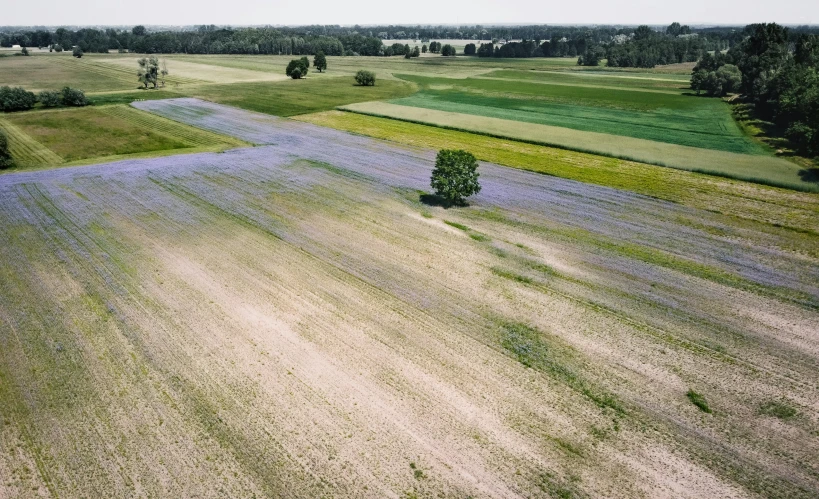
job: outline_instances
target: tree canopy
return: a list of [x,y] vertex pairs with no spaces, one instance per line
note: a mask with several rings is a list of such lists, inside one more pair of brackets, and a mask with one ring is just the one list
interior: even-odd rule
[[374,86],[376,77],[374,73],[369,71],[363,70],[359,70],[355,76],[355,80],[358,85],[365,86]]
[[480,192],[481,188],[479,181],[478,164],[476,158],[469,152],[462,150],[451,150],[443,149],[437,154],[435,167],[431,177],[431,186],[437,194],[446,200],[448,204],[463,204],[465,198]]
[[318,51],[314,58],[313,64],[316,69],[320,72],[327,69],[327,62],[325,54],[321,51]]
[[144,88],[148,88],[148,85],[152,85],[152,88],[157,88],[158,78],[160,69],[159,68],[159,59],[155,56],[150,56],[146,58],[142,58],[138,60],[139,69],[137,73],[139,82],[142,83]]
[[8,140],[6,135],[4,131],[0,129],[0,170],[9,168],[13,166],[13,162],[11,154],[9,149]]
[[299,59],[294,59],[289,62],[287,66],[285,71],[286,75],[294,79],[299,79],[307,75],[309,68],[309,61],[307,57],[303,57]]

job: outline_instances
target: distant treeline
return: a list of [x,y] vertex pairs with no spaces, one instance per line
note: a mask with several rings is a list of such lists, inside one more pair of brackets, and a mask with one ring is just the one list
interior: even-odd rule
[[725,54],[705,54],[694,69],[691,82],[692,89],[717,96],[733,93],[741,93],[743,98],[754,105],[756,112],[762,117],[776,124],[797,151],[808,156],[819,156],[819,35],[795,32],[774,23],[749,25],[743,31],[746,36]]
[[[538,26],[382,26],[360,27],[322,26],[246,28],[220,28],[212,25],[186,29],[151,31],[140,25],[130,29],[22,29],[1,28],[0,33],[0,46],[22,45],[66,49],[76,46],[88,53],[116,50],[144,53],[237,54],[267,54],[312,55],[319,51],[329,55],[353,55],[382,56],[402,53],[389,40],[418,40],[425,44],[437,39],[470,39],[480,42],[475,55],[482,57],[517,58],[534,57],[577,57],[579,64],[595,66],[605,59],[610,67],[645,67],[698,60],[704,52],[726,50],[736,46],[748,37],[747,29],[734,27],[692,28],[674,23],[662,28],[645,26],[633,27],[598,26],[594,27]],[[791,36],[819,32],[815,27],[790,28]]]

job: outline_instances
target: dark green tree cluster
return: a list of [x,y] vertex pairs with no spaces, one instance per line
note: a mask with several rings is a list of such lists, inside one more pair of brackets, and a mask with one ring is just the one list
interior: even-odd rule
[[479,48],[477,49],[476,54],[479,57],[492,57],[494,53],[494,44],[490,42],[491,43],[484,43],[480,44]]
[[51,108],[63,106],[80,107],[88,105],[89,101],[82,90],[65,87],[60,91],[43,91],[38,94],[38,99],[42,106]]
[[742,32],[745,37],[725,54],[704,54],[692,72],[691,87],[699,93],[703,91],[710,95],[719,96],[729,92],[739,92],[761,118],[774,122],[789,140],[795,150],[809,156],[819,156],[819,35],[802,32],[794,32],[775,23],[748,25]]
[[374,73],[370,71],[363,70],[359,70],[355,76],[355,80],[358,85],[363,86],[374,86],[376,77]]
[[89,103],[83,91],[81,90],[75,89],[68,87],[63,87],[61,94],[61,98],[62,104],[66,106],[79,107],[85,106],[89,104]]
[[590,45],[582,55],[578,59],[577,64],[583,66],[599,66],[600,62],[605,56],[605,50],[601,46],[597,45]]
[[302,78],[308,74],[310,64],[307,57],[303,57],[299,59],[294,59],[289,62],[286,68],[286,75],[294,79],[298,79]]
[[702,91],[711,96],[722,96],[740,91],[742,80],[742,75],[738,67],[732,64],[727,64],[727,57],[718,52],[714,55],[706,52],[695,67],[692,73],[691,84],[691,88],[697,91],[698,96]]
[[14,165],[12,157],[9,149],[8,140],[6,135],[4,131],[0,128],[0,170],[9,168]]
[[[658,65],[663,65],[696,61],[706,48],[706,41],[698,36],[670,35],[667,29],[665,34],[655,31],[648,26],[640,26],[622,43],[614,42],[609,45],[606,56],[608,67],[629,67],[652,68]],[[676,28],[670,30],[675,33]]]
[[320,72],[322,72],[327,69],[327,62],[325,54],[323,52],[319,51],[314,58],[313,64],[316,69]]
[[34,93],[27,91],[21,87],[12,87],[4,86],[0,88],[0,110],[5,112],[14,111],[19,111],[31,109],[36,104],[37,99]]
[[801,33],[793,37],[787,28],[774,24],[757,24],[746,27],[748,38],[727,53],[742,73],[742,92],[763,116],[773,121],[782,128],[795,149],[804,154],[812,156],[819,156],[819,36]]
[[451,150],[443,149],[437,154],[435,167],[431,177],[431,186],[438,196],[442,197],[450,205],[463,204],[465,198],[480,192],[481,188],[479,181],[478,164],[476,158],[469,152],[462,150]]
[[432,41],[429,45],[429,52],[434,53],[440,53],[442,49],[442,46],[440,42],[436,41]]
[[476,46],[474,43],[470,43],[465,45],[464,50],[464,55],[471,56],[477,55],[476,54]]
[[441,49],[441,55],[444,56],[455,56],[456,54],[456,50],[453,46],[449,44],[445,44]]

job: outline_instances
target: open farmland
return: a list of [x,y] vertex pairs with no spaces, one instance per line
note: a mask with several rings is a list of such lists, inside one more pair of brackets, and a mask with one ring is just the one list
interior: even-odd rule
[[[418,84],[421,90],[415,95],[392,102],[401,105],[561,127],[576,130],[611,134],[615,140],[622,136],[701,148],[748,154],[763,154],[761,147],[742,134],[734,122],[727,104],[718,99],[696,98],[676,92],[645,92],[643,88],[628,86],[619,87],[584,84],[584,78],[567,76],[576,84],[554,85],[535,80],[499,78],[469,78],[462,80],[405,75],[400,77]],[[617,81],[638,85],[645,80],[621,78]]]
[[610,157],[724,176],[805,191],[819,191],[819,186],[813,178],[805,178],[805,169],[796,163],[772,156],[743,154],[660,142],[596,132],[573,130],[568,128],[483,116],[384,102],[363,102],[339,107],[346,111],[486,135],[490,136],[564,148],[575,151],[606,155]]
[[208,132],[140,111],[125,105],[56,109],[22,113],[0,115],[0,128],[6,131],[11,138],[11,152],[16,164],[16,169],[48,168],[61,165],[117,159],[116,157],[172,154],[222,150],[247,144],[239,140]]
[[[258,145],[253,148],[0,176],[0,235],[7,243],[0,264],[0,445],[0,496],[43,494],[67,496],[317,496],[815,497],[819,490],[816,370],[819,354],[819,258],[785,248],[805,232],[768,233],[730,216],[613,189],[483,163],[483,190],[466,209],[448,210],[421,203],[435,153],[191,99],[137,102],[140,109]],[[767,191],[784,203],[791,192]]]

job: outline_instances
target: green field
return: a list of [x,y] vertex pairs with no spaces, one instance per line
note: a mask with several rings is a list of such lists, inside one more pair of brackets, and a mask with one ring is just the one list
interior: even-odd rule
[[[459,80],[402,75],[401,77],[418,85],[422,90],[415,95],[392,102],[401,105],[555,126],[579,130],[617,135],[688,146],[748,154],[764,154],[762,147],[744,135],[733,121],[728,104],[716,99],[698,98],[679,94],[635,91],[625,85],[623,89],[588,86],[551,85],[517,79],[505,80],[474,78]],[[606,79],[639,84],[640,79]],[[586,78],[571,77],[580,83]]]
[[559,177],[630,191],[696,208],[715,211],[749,221],[759,229],[764,228],[777,232],[772,226],[792,228],[787,237],[773,236],[780,241],[800,239],[800,243],[790,249],[819,255],[819,249],[815,245],[815,234],[819,233],[819,206],[816,194],[790,191],[731,179],[666,168],[658,168],[647,164],[522,142],[380,117],[348,112],[332,111],[299,116],[298,120],[427,149],[458,148],[470,151],[481,160]]
[[814,192],[819,191],[819,185],[814,181],[804,180],[805,169],[797,164],[778,157],[745,154],[700,148],[641,139],[533,123],[402,105],[386,102],[362,102],[341,107],[342,110],[379,117],[384,117],[467,132],[596,154],[674,168],[735,178],[764,184]]
[[242,141],[208,132],[149,114],[125,105],[59,109],[0,115],[0,128],[6,129],[11,138],[11,152],[17,166],[10,171],[24,169],[50,167],[68,164],[115,159],[125,156],[151,156],[184,152],[216,151],[246,145]]
[[338,106],[361,101],[389,99],[410,95],[415,90],[413,85],[405,82],[393,80],[380,80],[376,86],[367,87],[357,86],[350,77],[327,77],[284,81],[272,83],[238,83],[226,85],[211,85],[197,87],[186,92],[187,95],[259,112],[281,116],[289,116],[331,109]]

